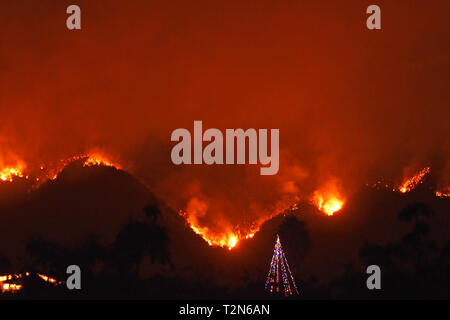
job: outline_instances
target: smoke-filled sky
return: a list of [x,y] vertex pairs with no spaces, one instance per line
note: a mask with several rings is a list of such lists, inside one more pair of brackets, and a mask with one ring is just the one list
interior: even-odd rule
[[[356,187],[379,177],[401,179],[403,175],[430,165],[441,172],[443,184],[450,176],[449,118],[450,32],[448,20],[450,5],[449,1],[376,1],[381,9],[382,30],[371,31],[366,28],[366,8],[373,2],[363,1],[144,1],[76,1],[82,11],[82,31],[69,31],[66,27],[66,8],[75,1],[42,1],[19,0],[0,2],[0,161],[2,165],[12,165],[19,159],[32,166],[99,149],[118,161],[123,168],[141,178],[160,197],[175,209],[190,210],[202,224],[220,232],[240,224],[247,225],[285,208],[296,197],[307,198],[315,191],[331,184],[347,197]],[[186,128],[193,132],[193,120],[202,120],[204,128],[280,128],[280,172],[273,177],[259,176],[259,166],[175,166],[170,162],[171,132],[177,128]]]

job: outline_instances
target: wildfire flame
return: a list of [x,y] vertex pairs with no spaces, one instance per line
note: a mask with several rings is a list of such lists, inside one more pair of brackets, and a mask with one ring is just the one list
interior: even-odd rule
[[214,232],[207,227],[201,225],[198,218],[205,216],[208,205],[204,202],[194,197],[189,202],[187,211],[179,210],[179,215],[185,219],[187,224],[191,229],[211,246],[216,246],[226,248],[230,251],[237,246],[241,240],[245,240],[252,239],[259,230],[263,223],[280,214],[285,213],[290,211],[294,211],[298,209],[297,203],[299,199],[296,197],[289,201],[277,204],[275,208],[271,213],[255,222],[250,227],[244,228],[232,227],[230,226],[226,227],[224,232]]
[[345,203],[345,199],[339,189],[337,180],[332,179],[324,186],[318,190],[313,193],[311,200],[314,205],[321,211],[327,215],[331,216],[342,209]]
[[88,156],[83,165],[84,167],[91,166],[104,166],[113,167],[117,169],[120,169],[120,166],[112,162],[108,159],[103,156],[98,154],[96,154]]
[[8,167],[0,168],[0,180],[12,182],[15,177],[24,177],[24,175],[23,171],[25,167],[24,163],[20,162],[14,167]]
[[330,193],[322,194],[320,192],[316,191],[313,197],[313,201],[316,205],[318,209],[324,213],[329,216],[331,216],[338,211],[342,209],[343,206],[345,201],[338,196]]
[[[17,161],[15,166],[10,166],[0,167],[0,181],[11,182],[16,178],[24,178],[28,179],[30,174],[31,180],[35,182],[32,187],[38,187],[44,181],[56,179],[61,171],[68,165],[75,161],[82,161],[82,167],[103,166],[113,167],[117,169],[121,169],[121,167],[102,154],[93,151],[92,153],[79,155],[68,158],[52,165],[40,165],[36,171],[28,169],[33,166],[26,165],[22,160]],[[220,232],[210,230],[208,227],[202,226],[198,219],[202,215],[192,214],[189,209],[185,212],[180,210],[180,215],[184,217],[187,223],[194,232],[201,237],[211,246],[219,246],[230,250],[236,247],[241,240],[253,238],[255,234],[263,223],[284,211],[297,209],[297,202],[292,202],[290,206],[286,208],[286,201],[279,201],[283,203],[279,209],[254,223],[251,228],[243,231],[231,226],[226,227],[224,231]],[[338,188],[335,180],[330,180],[326,187],[315,191],[310,199],[317,208],[326,215],[331,216],[342,209],[345,204],[346,200]],[[377,188],[381,186],[397,192],[406,193],[412,190],[422,183],[425,176],[430,173],[431,169],[428,165],[414,175],[404,180],[401,185],[394,187],[383,180],[381,180],[371,186]],[[8,279],[0,275],[0,286],[3,285],[2,291],[20,290],[21,286],[10,283],[2,283]],[[436,196],[442,198],[450,198],[450,188],[444,188],[435,191]],[[52,283],[58,283],[55,279],[39,274],[38,276],[45,281]]]
[[450,187],[445,190],[440,190],[435,192],[435,195],[438,197],[442,198],[446,198],[450,197]]
[[18,284],[10,283],[3,283],[1,287],[1,291],[4,292],[13,292],[18,291],[22,289],[22,285]]
[[227,248],[230,250],[234,248],[242,238],[246,239],[253,238],[255,231],[245,235],[242,235],[238,232],[227,231],[220,234],[216,234],[210,231],[207,227],[203,227],[199,226],[194,216],[188,215],[187,213],[180,210],[179,214],[185,218],[187,223],[190,227],[196,234],[200,236],[211,246],[217,246]]
[[429,173],[430,173],[431,169],[430,167],[425,167],[425,168],[418,172],[413,176],[409,178],[406,179],[396,190],[402,193],[406,193],[409,192],[414,189],[421,183],[423,182],[423,178]]
[[40,278],[47,282],[54,283],[54,284],[58,283],[56,279],[50,277],[42,274],[37,274]]
[[[52,164],[48,165],[41,164],[38,169],[33,170],[32,166],[27,166],[23,161],[19,161],[15,166],[10,166],[0,167],[0,181],[11,182],[17,177],[29,179],[28,173],[30,174],[31,178],[35,183],[34,187],[38,187],[43,182],[50,180],[55,180],[63,169],[72,162],[77,161],[84,160],[83,167],[100,166],[104,166],[113,167],[117,169],[122,169],[118,164],[114,163],[106,157],[98,153],[92,153],[94,154],[82,155],[77,155],[61,161],[57,165]],[[25,174],[25,169],[27,169],[28,174]]]
[[[22,278],[31,276],[30,275],[29,271],[24,273],[4,275],[0,276],[0,289],[2,293],[9,292],[13,293],[18,291],[22,289],[24,284],[9,282],[5,282],[8,281],[18,281],[20,282]],[[47,282],[51,283],[55,285],[60,285],[63,283],[62,282],[48,276],[41,274],[38,273],[37,276],[38,276],[43,280]]]
[[100,166],[104,166],[113,167],[117,169],[122,169],[118,164],[114,163],[105,156],[98,153],[93,154],[85,155],[77,155],[62,161],[62,164],[56,169],[51,170],[50,169],[51,173],[48,178],[53,180],[57,178],[58,174],[68,165],[73,162],[76,161],[84,160],[83,167]]

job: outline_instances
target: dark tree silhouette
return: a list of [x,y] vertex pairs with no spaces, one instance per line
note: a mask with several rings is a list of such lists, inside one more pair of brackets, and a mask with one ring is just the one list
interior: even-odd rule
[[116,239],[109,249],[109,266],[117,268],[120,273],[138,273],[140,265],[144,257],[148,255],[152,262],[157,261],[164,264],[171,263],[169,252],[169,239],[165,229],[155,224],[147,224],[142,222],[130,221],[118,234]]
[[99,238],[97,235],[89,235],[85,243],[82,245],[78,251],[77,258],[80,259],[85,267],[92,268],[96,262],[103,262],[105,258],[105,248],[101,246]]
[[[415,221],[412,230],[404,235],[399,243],[389,243],[385,246],[366,243],[360,248],[359,255],[363,261],[365,266],[375,264],[381,267],[383,275],[383,298],[437,298],[448,297],[450,293],[448,289],[450,278],[450,245],[441,248],[433,241],[427,240],[426,237],[430,232],[429,224],[423,220],[431,217],[433,211],[425,203],[415,203],[409,205],[398,213],[398,220],[406,222]],[[362,288],[360,294],[367,295],[367,291]]]
[[425,204],[421,202],[417,202],[409,205],[398,213],[398,219],[401,221],[406,221],[406,222],[410,221],[414,219],[416,222],[421,216],[427,218],[432,214],[432,210]]
[[61,275],[65,274],[66,267],[70,265],[76,255],[68,248],[54,242],[45,239],[41,237],[31,237],[25,246],[25,252],[28,258],[30,258],[29,265],[35,270],[41,270],[52,275]]
[[158,206],[156,205],[149,205],[143,208],[145,215],[153,220],[155,223],[162,214]]
[[281,239],[285,253],[292,268],[297,271],[301,269],[301,265],[303,261],[310,251],[311,249],[311,240],[309,232],[306,222],[300,221],[294,216],[290,215],[284,219],[279,228],[278,233]]

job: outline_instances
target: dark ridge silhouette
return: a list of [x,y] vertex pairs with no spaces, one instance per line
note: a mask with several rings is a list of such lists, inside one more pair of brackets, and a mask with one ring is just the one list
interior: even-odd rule
[[144,208],[144,213],[145,213],[147,217],[151,218],[155,221],[159,218],[160,218],[162,214],[158,206],[156,205],[149,205],[145,207]]
[[[280,235],[289,264],[294,273],[300,295],[288,299],[375,298],[449,298],[450,244],[447,231],[449,224],[447,215],[450,207],[449,199],[435,197],[425,183],[411,193],[403,194],[381,189],[361,188],[346,204],[342,210],[329,218],[308,203],[301,203],[295,211],[280,215],[266,222],[252,239],[240,241],[233,250],[210,246],[190,228],[176,210],[153,196],[151,192],[128,173],[109,167],[85,167],[75,164],[64,170],[60,176],[9,205],[2,213],[8,227],[2,234],[4,253],[0,259],[0,269],[7,273],[28,271],[32,274],[41,273],[62,281],[62,285],[55,286],[33,276],[23,280],[23,289],[14,294],[6,293],[0,294],[1,299],[39,298],[92,299],[110,298],[187,299],[274,299],[283,298],[268,295],[264,288],[276,234]],[[64,284],[67,265],[78,264],[82,271],[82,291],[68,291]],[[382,267],[382,291],[369,291],[366,287],[366,267],[372,263]],[[23,251],[9,247],[19,248],[23,238]]]

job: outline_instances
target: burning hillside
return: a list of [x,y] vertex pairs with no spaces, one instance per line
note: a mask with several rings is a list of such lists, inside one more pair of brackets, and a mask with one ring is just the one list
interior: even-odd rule
[[[212,221],[209,217],[214,214],[213,198],[191,197],[184,209],[179,211],[179,215],[183,217],[190,228],[211,246],[223,247],[230,250],[236,247],[241,240],[250,239],[259,231],[262,224],[268,220],[284,212],[297,209],[298,203],[309,202],[326,215],[331,216],[340,211],[347,202],[341,184],[335,179],[330,179],[328,183],[317,189],[308,197],[302,197],[294,182],[290,181],[283,189],[290,197],[285,197],[261,211],[259,218],[255,220],[249,219],[236,223],[227,218],[227,214],[223,214],[217,219]],[[83,167],[103,166],[118,169],[122,167],[103,155],[96,153],[83,155],[75,156],[60,161],[55,164],[40,165],[38,170],[20,160],[15,167],[2,167],[1,172],[1,180],[5,183],[11,183],[17,178],[31,180],[35,189],[46,181],[55,180],[64,169],[71,164],[77,162]],[[392,190],[405,193],[414,189],[423,182],[425,178],[431,171],[431,167],[427,166],[410,177],[406,177],[402,183]],[[450,192],[445,188],[434,191],[436,196],[442,198],[449,197]],[[374,184],[375,188],[381,184]]]
[[325,187],[315,191],[312,197],[312,201],[315,206],[321,211],[325,213],[326,215],[331,216],[342,209],[345,203],[345,199],[339,189],[335,180],[331,180]]
[[57,281],[56,279],[46,275],[38,273],[23,272],[23,273],[3,275],[0,275],[0,291],[3,293],[16,293],[24,288],[24,284],[28,279],[33,277],[37,277],[44,281],[56,286],[62,285],[64,283],[61,281]]
[[[415,30],[404,33],[404,19],[394,21],[392,32],[384,33],[378,41],[371,41],[360,22],[355,22],[354,13],[361,9],[357,4],[341,5],[340,14],[322,19],[315,3],[290,2],[281,6],[274,2],[261,4],[260,12],[248,3],[228,4],[217,2],[202,11],[202,4],[182,5],[176,10],[166,3],[154,11],[150,2],[140,1],[139,6],[114,3],[105,17],[91,21],[92,32],[74,32],[76,42],[57,16],[66,14],[56,2],[46,1],[37,15],[33,4],[24,6],[11,1],[0,4],[3,20],[8,22],[2,30],[0,93],[0,189],[27,181],[36,189],[50,181],[58,181],[58,177],[71,162],[80,161],[86,166],[110,166],[133,174],[174,210],[182,210],[186,222],[211,245],[236,248],[240,241],[255,234],[263,223],[299,203],[313,204],[325,216],[339,217],[350,204],[353,193],[371,177],[388,176],[396,181],[388,186],[403,194],[413,190],[428,173],[428,168],[408,180],[397,182],[403,167],[411,160],[435,168],[435,157],[447,177],[449,170],[449,117],[447,81],[448,75],[448,48],[436,39],[444,39],[448,28],[444,10],[426,26],[410,26]],[[170,161],[171,133],[178,128],[188,128],[195,121],[201,121],[205,127],[221,130],[274,128],[279,131],[279,173],[271,178],[258,176],[239,165],[220,166],[203,164],[180,168]],[[86,12],[102,12],[102,4],[92,1],[82,6]],[[424,8],[412,6],[408,17],[421,18]],[[207,203],[207,210],[192,209],[192,198]],[[435,190],[438,197],[446,197],[448,191],[445,185]],[[142,31],[150,41],[144,41],[138,33],[130,37],[130,30]],[[322,28],[309,28],[316,17],[323,23]],[[391,4],[393,14],[403,10],[400,4]],[[233,21],[231,28],[225,28],[217,21]],[[276,29],[254,27],[268,24],[267,16]],[[191,185],[198,182],[202,192],[191,191]],[[336,59],[328,59],[328,48],[337,54]],[[206,150],[206,141],[202,141],[196,150]],[[330,187],[330,176],[341,182]],[[105,150],[109,155],[95,153],[90,150]],[[355,23],[354,27],[340,23],[345,20]],[[411,56],[401,59],[406,51]]]
[[447,190],[436,191],[436,193],[435,193],[437,197],[444,198],[450,197],[450,189],[445,189]]
[[430,173],[431,168],[429,166],[424,168],[410,177],[405,178],[404,182],[399,186],[396,188],[399,192],[404,193],[410,192],[411,191],[416,188],[419,184],[423,182],[424,177]]
[[61,171],[70,164],[72,163],[81,161],[84,167],[95,166],[106,166],[113,167],[120,170],[120,166],[114,163],[106,157],[98,153],[89,154],[75,156],[56,162],[56,163],[37,166],[27,165],[22,161],[20,161],[13,167],[6,166],[0,167],[0,179],[4,182],[12,182],[18,178],[23,178],[31,181],[36,185],[38,185],[46,181],[56,179]]
[[207,227],[203,227],[199,226],[198,220],[195,219],[195,215],[189,214],[180,210],[179,215],[186,219],[187,224],[196,234],[200,236],[211,246],[216,246],[228,248],[230,250],[236,246],[240,240],[253,238],[254,235],[258,230],[245,234],[242,234],[240,230],[229,230],[224,232],[216,233],[210,231]]
[[[297,210],[299,204],[310,202],[321,212],[328,216],[332,216],[342,210],[347,201],[340,184],[336,179],[332,179],[322,187],[313,192],[309,198],[302,198],[299,194],[295,203],[287,202],[283,205],[278,205],[278,210],[275,210],[265,218],[252,223],[252,227],[239,228],[235,227],[227,222],[222,221],[222,226],[226,226],[223,230],[218,227],[219,231],[214,232],[208,226],[204,219],[208,214],[209,207],[207,202],[194,197],[188,203],[186,210],[180,210],[179,214],[185,218],[187,224],[193,231],[204,239],[209,245],[214,246],[224,247],[230,250],[236,246],[241,240],[252,238],[259,231],[262,224],[268,220],[282,213],[292,210]],[[395,187],[386,182],[380,182],[370,185],[374,188],[382,187],[393,192],[407,193],[415,189],[422,184],[424,180],[431,171],[431,167],[427,166],[414,174],[405,178],[402,183]],[[443,189],[433,191],[436,196],[440,198],[445,198],[450,196],[450,189]],[[212,224],[217,226],[217,223]]]
[[23,172],[25,168],[25,167],[24,163],[20,162],[18,164],[13,167],[8,167],[8,166],[0,168],[0,180],[12,182],[15,177],[19,177],[20,178],[24,177],[24,173]]

